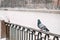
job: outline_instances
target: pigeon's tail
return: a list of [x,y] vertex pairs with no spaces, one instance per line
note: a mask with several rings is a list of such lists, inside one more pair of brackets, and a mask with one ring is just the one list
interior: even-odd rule
[[46,31],[48,31],[50,30],[46,28]]

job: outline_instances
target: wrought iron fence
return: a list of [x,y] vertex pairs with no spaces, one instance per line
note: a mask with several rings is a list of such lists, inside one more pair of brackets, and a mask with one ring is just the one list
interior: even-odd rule
[[[60,35],[48,32],[42,31],[35,29],[23,26],[11,23],[9,23],[5,22],[5,24],[8,30],[8,27],[10,31],[9,34],[9,40],[55,40],[59,40],[60,36]],[[53,38],[53,39],[50,38],[51,35]],[[8,31],[7,32],[8,34]],[[43,35],[45,36],[42,36]]]
[[[0,28],[1,32],[0,30],[1,35],[0,33],[0,38],[6,38],[6,40],[60,40],[60,35],[53,33],[49,32],[41,31],[40,30],[27,27],[15,24],[6,22],[0,20]],[[52,35],[53,38],[51,38]]]
[[12,8],[16,8],[14,7],[21,8],[41,8],[54,9],[59,9],[60,7],[60,1],[59,0],[55,1],[57,0],[0,0],[0,8],[3,8],[1,7],[6,8],[10,8],[8,7]]

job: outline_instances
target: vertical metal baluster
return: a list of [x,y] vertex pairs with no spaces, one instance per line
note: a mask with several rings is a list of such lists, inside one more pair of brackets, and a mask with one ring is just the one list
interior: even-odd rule
[[49,34],[47,35],[48,39],[49,40]]
[[25,28],[25,32],[24,37],[25,35],[24,40],[29,40],[29,30]]
[[24,32],[24,40],[25,40],[25,30]]
[[31,40],[33,40],[33,33],[31,29],[29,33],[30,39]]
[[24,40],[25,40],[26,36],[26,30],[25,32],[26,28],[24,31]]
[[16,25],[14,25],[13,29],[14,31],[13,32],[14,40],[16,40]]
[[23,28],[23,40],[26,38],[24,38],[25,34],[25,30],[24,32],[25,28]]
[[27,35],[26,40],[28,40],[28,29],[26,32],[26,37]]
[[35,36],[35,31],[33,29],[32,34],[32,40],[34,40]]
[[34,35],[36,36],[36,40],[38,40],[38,35]]
[[17,40],[19,40],[19,30],[17,28]]
[[53,40],[57,39],[58,40],[59,40],[58,37],[54,36]]
[[49,40],[49,36],[50,37],[48,33],[48,40]]
[[14,33],[13,35],[14,30],[13,32],[14,29],[12,27],[12,39],[14,40],[14,35],[13,37]]
[[[26,37],[26,40],[28,40],[28,32],[26,32],[26,36],[25,37]],[[27,37],[26,36],[27,36]]]
[[36,34],[35,36],[35,40],[36,40]]
[[57,40],[59,40],[58,36],[57,38],[56,36]]
[[23,28],[21,26],[20,33],[20,38],[21,36],[20,40],[23,40],[23,29],[22,31]]
[[19,28],[21,27],[17,26],[16,31],[16,40],[19,40]]
[[19,40],[21,40],[21,30],[19,28]]
[[10,40],[10,24],[7,24],[6,27],[6,36],[7,34],[6,38],[7,36],[6,40]]
[[[9,39],[7,32],[9,31],[7,30],[8,28],[9,23],[8,25],[7,23],[6,28],[6,38],[7,36]],[[5,39],[8,40],[7,38]]]
[[9,40],[9,36],[10,38],[9,33],[10,33],[9,30],[10,32],[10,27],[9,26],[11,25],[7,24],[6,27],[6,38],[7,36],[6,40]]
[[14,25],[12,26],[11,24],[11,40],[14,40],[13,35],[13,29]]
[[44,40],[46,40],[46,36],[45,34]]
[[38,40],[38,34],[37,32],[36,39]]
[[33,40],[33,32],[32,30],[31,36],[31,40]]
[[24,40],[24,27],[22,30],[22,40]]
[[16,29],[14,29],[13,34],[14,34],[13,37],[14,35],[14,40],[16,40]]
[[21,30],[21,40],[23,40],[23,30]]
[[12,28],[11,23],[9,27],[10,27],[10,32],[9,33],[10,39],[8,40],[11,40],[11,29],[12,31],[11,26]]
[[22,27],[18,26],[17,28],[18,32],[17,36],[17,40],[18,40],[22,39],[20,37],[20,28]]
[[24,40],[24,29],[23,31],[23,40]]
[[35,40],[35,31],[33,29],[33,40]]
[[16,27],[16,40],[19,40],[19,34],[18,31],[19,31]]
[[20,40],[22,40],[22,31],[20,29]]
[[11,36],[12,38],[11,33],[12,30],[10,25],[10,40],[12,40]]
[[[46,34],[44,39],[47,40],[49,40],[49,34]],[[47,37],[48,37],[48,38],[47,39]]]
[[39,40],[39,32],[38,34],[38,40]]
[[57,40],[59,40],[58,36],[57,38],[56,36]]
[[55,40],[55,36],[54,35],[53,40]]
[[16,30],[16,40],[17,40],[17,28]]
[[30,31],[29,33],[29,40],[30,40]]
[[27,29],[25,27],[24,34],[24,40],[27,40],[27,35],[28,37],[27,33]]
[[33,40],[36,40],[36,36],[35,33],[36,33],[33,29]]
[[35,40],[38,40],[38,32],[36,32],[35,35]]
[[42,40],[42,34],[43,33],[39,32],[40,36],[40,40]]
[[38,34],[38,39],[40,40],[41,36],[40,31]]
[[30,40],[32,40],[32,31],[30,31]]
[[30,33],[29,32],[30,30],[28,28],[27,32],[28,30],[28,40],[30,40]]
[[20,35],[21,34],[20,38],[21,36],[21,39],[19,40],[22,40],[22,31],[21,29],[20,33],[21,31]]

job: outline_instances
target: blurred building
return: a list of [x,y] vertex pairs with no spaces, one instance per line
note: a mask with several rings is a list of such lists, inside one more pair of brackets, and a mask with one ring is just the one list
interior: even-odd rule
[[56,9],[57,7],[60,8],[60,0],[4,0],[2,1],[0,0],[0,6],[3,7],[20,7],[33,8],[45,8],[52,9]]

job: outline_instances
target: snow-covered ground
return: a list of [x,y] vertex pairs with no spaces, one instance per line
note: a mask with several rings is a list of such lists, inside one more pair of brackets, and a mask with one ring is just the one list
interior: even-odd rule
[[0,11],[0,19],[5,19],[5,21],[11,20],[9,21],[12,23],[18,24],[29,27],[36,29],[40,29],[37,27],[37,19],[40,19],[43,24],[47,26],[47,27],[50,31],[51,32],[56,34],[60,34],[59,29],[60,31],[60,14],[55,13],[57,14],[51,13],[47,13],[35,12],[31,12],[25,11],[27,12],[23,11]]

